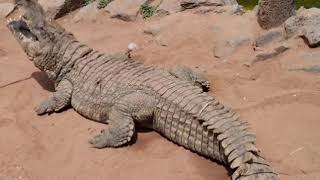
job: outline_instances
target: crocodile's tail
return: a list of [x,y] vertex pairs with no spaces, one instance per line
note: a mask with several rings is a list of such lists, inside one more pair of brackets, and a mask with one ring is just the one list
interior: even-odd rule
[[233,180],[239,179],[244,180],[278,180],[279,178],[267,161],[263,158],[261,156],[260,152],[255,145],[256,137],[254,133],[250,132],[250,128],[248,123],[241,120],[238,114],[221,104],[216,100],[213,99],[211,103],[207,105],[198,117],[196,118],[202,128],[205,135],[207,133],[213,137],[214,141],[217,141],[219,147],[220,157],[232,170],[234,170],[232,177]]
[[241,121],[238,115],[207,94],[202,92],[198,87],[191,86],[184,82],[179,82],[173,83],[169,80],[163,77],[164,81],[159,80],[154,88],[161,96],[160,100],[157,106],[156,116],[154,120],[154,128],[168,138],[176,143],[207,157],[226,164],[233,170],[232,180],[278,180],[279,178],[268,163],[263,159],[255,145],[255,135],[249,131],[249,127],[248,123]]

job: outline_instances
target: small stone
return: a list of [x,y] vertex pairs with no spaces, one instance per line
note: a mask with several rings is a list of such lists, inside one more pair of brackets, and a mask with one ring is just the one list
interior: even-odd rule
[[156,36],[159,32],[160,34],[160,27],[157,25],[150,25],[146,27],[143,31],[144,33],[149,34],[153,36]]
[[118,18],[125,21],[135,21],[139,13],[140,9],[143,4],[147,2],[147,0],[115,0],[110,3],[104,9],[108,12],[109,12],[112,18]]
[[157,9],[157,14],[161,13],[162,14],[167,14],[167,15],[176,13],[181,11],[182,9],[180,5],[180,0],[163,0],[162,2]]
[[138,45],[135,43],[131,42],[128,46],[128,50],[130,51],[137,50],[139,49]]
[[168,46],[168,43],[161,38],[156,38],[156,40],[155,40],[157,44],[161,46],[166,47]]
[[73,17],[74,22],[79,22],[79,21],[87,19],[94,20],[96,19],[98,12],[99,14],[98,4],[99,6],[98,1],[94,1],[96,2],[90,3],[90,4],[86,6],[81,8],[74,17],[74,19]]

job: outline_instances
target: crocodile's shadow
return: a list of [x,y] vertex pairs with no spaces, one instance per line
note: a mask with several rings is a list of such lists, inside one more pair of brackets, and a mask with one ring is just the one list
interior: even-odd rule
[[31,77],[35,79],[43,89],[48,91],[53,92],[55,91],[54,84],[49,78],[46,73],[41,71],[36,71],[38,72],[33,72],[31,75]]

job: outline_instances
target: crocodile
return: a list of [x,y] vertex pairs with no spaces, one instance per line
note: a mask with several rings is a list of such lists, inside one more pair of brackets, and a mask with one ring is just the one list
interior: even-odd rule
[[151,65],[145,65],[140,61],[125,54],[108,54],[97,51],[79,42],[73,34],[67,31],[55,21],[46,17],[43,8],[34,0],[16,0],[14,8],[6,17],[8,22],[7,26],[30,60],[54,82],[55,92],[46,100],[41,103],[36,109],[37,115],[48,114],[60,111],[67,107],[71,107],[85,118],[106,124],[106,129],[88,141],[94,148],[120,148],[132,142],[138,127],[154,130],[173,142],[209,159],[224,164],[230,172],[232,180],[278,180],[279,176],[261,154],[255,143],[257,137],[251,131],[249,124],[241,119],[238,114],[228,107],[220,103],[217,99],[205,92],[201,86],[209,86],[199,78],[186,78],[183,74],[193,74],[192,71],[181,70],[173,72]]

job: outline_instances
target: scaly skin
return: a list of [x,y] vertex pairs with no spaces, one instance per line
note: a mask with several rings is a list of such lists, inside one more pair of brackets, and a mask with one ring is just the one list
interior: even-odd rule
[[[60,26],[53,21],[46,19],[40,6],[34,0],[18,0],[16,8],[7,16],[12,19],[22,9],[24,13],[22,19],[10,21],[8,26],[26,53],[38,68],[47,73],[50,78],[55,82],[56,92],[47,100],[42,103],[36,110],[39,115],[58,111],[71,105],[73,109],[85,117],[97,121],[108,124],[107,128],[99,135],[89,141],[95,148],[120,147],[131,141],[135,132],[135,126],[147,127],[155,130],[177,144],[205,156],[228,165],[233,172],[232,179],[247,180],[278,180],[279,178],[268,164],[261,156],[255,145],[255,135],[250,133],[248,124],[240,120],[238,115],[218,102],[215,98],[211,97],[194,83],[205,82],[196,78],[186,78],[184,71],[180,73],[169,72],[155,67],[143,65],[141,62],[131,59],[124,55],[107,55],[94,50],[78,42],[73,35],[67,32]],[[201,77],[187,70],[188,77]]]
[[194,72],[192,70],[185,66],[181,65],[178,65],[173,68],[169,70],[170,74],[177,77],[178,78],[191,82],[193,85],[198,86],[205,92],[208,92],[210,88],[210,83],[208,79],[202,74]]

